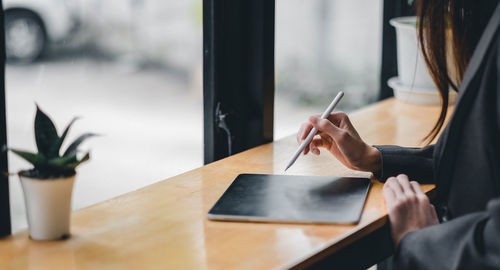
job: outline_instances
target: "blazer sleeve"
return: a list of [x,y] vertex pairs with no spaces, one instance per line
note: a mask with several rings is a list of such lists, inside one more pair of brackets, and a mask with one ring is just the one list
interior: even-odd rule
[[408,148],[397,146],[388,145],[384,146],[373,146],[380,151],[382,164],[382,170],[379,172],[374,174],[375,178],[383,182],[388,178],[392,176],[396,176],[399,174],[407,174],[411,180],[420,182],[421,183],[434,183],[433,162],[434,145],[431,145],[424,148]]
[[495,199],[490,201],[486,211],[468,214],[445,223],[428,227],[407,234],[401,241],[395,254],[394,259],[395,269],[499,269],[500,265],[500,199]]

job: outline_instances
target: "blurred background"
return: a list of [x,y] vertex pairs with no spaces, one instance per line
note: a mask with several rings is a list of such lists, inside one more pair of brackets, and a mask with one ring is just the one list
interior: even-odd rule
[[[83,132],[94,132],[103,135],[87,141],[83,148],[91,149],[91,160],[79,168],[73,199],[73,209],[79,209],[136,189],[203,165],[202,32],[202,2],[198,0],[169,1],[153,0],[4,0],[7,54],[6,83],[8,144],[13,147],[29,150],[35,150],[33,123],[36,103],[51,116],[60,130],[75,116],[82,117],[73,127],[68,137],[68,142]],[[340,109],[348,112],[375,101],[378,94],[382,19],[382,0],[276,0],[275,61],[276,83],[274,140],[293,134],[309,115],[322,112],[335,94],[341,89],[346,93]],[[14,232],[27,226],[22,192],[17,176],[10,176],[12,222]],[[14,172],[28,167],[27,163],[9,153],[9,171]]]

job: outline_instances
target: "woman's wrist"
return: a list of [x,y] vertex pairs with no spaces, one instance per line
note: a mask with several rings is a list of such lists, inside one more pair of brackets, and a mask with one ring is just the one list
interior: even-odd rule
[[377,173],[381,171],[382,169],[382,163],[380,151],[376,148],[372,146],[368,146],[367,157],[366,159],[367,161],[366,171],[369,171],[373,173]]

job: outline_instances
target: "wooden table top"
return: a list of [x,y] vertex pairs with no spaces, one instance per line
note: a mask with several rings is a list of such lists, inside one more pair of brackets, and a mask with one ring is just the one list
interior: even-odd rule
[[[359,225],[309,225],[225,222],[210,221],[204,216],[239,173],[284,174],[283,169],[297,146],[294,135],[269,144],[263,145],[146,187],[72,213],[71,238],[63,241],[45,242],[30,240],[26,231],[0,240],[0,268],[13,269],[233,269],[264,269],[287,268],[295,266],[303,267],[318,259],[315,255],[321,251],[334,252],[381,227],[386,221],[387,214],[381,190],[382,184],[374,180]],[[349,114],[361,137],[371,144],[394,144],[406,146],[419,146],[421,138],[431,129],[439,111],[438,106],[419,106],[406,104],[391,98]],[[327,152],[319,156],[309,155],[300,157],[287,174],[303,175],[367,176],[371,174],[348,170]],[[426,185],[423,189],[430,190],[434,186]]]

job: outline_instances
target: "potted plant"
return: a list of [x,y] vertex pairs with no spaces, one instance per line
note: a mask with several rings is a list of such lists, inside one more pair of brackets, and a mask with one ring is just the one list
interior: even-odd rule
[[[407,17],[398,17],[390,20],[390,24],[395,27],[396,31],[397,51],[397,62],[398,76],[389,79],[388,83],[390,87],[394,89],[394,95],[398,98],[408,102],[422,104],[440,104],[440,98],[435,85],[428,70],[418,41],[417,32],[417,19],[414,15]],[[453,91],[450,91],[449,100],[452,104],[456,96]],[[407,3],[412,4],[412,0]],[[454,63],[449,63],[450,67]],[[451,74],[452,79],[455,75]],[[450,70],[453,71],[452,67]]]
[[13,149],[8,149],[32,164],[32,168],[18,172],[24,194],[30,237],[37,240],[54,240],[67,238],[69,234],[72,190],[76,174],[75,168],[90,158],[88,151],[81,159],[77,157],[79,145],[88,138],[96,134],[86,133],[80,136],[67,147],[61,155],[61,148],[70,128],[77,118],[72,119],[59,137],[53,121],[37,106],[34,125],[35,139],[38,151],[35,153]]
[[411,16],[409,17],[400,17],[391,19],[390,24],[395,27],[396,31],[397,45],[397,57],[398,61],[397,64],[399,81],[404,85],[413,86],[430,90],[435,89],[435,85],[432,80],[426,66],[425,61],[420,48],[417,36],[417,20],[415,16]]

